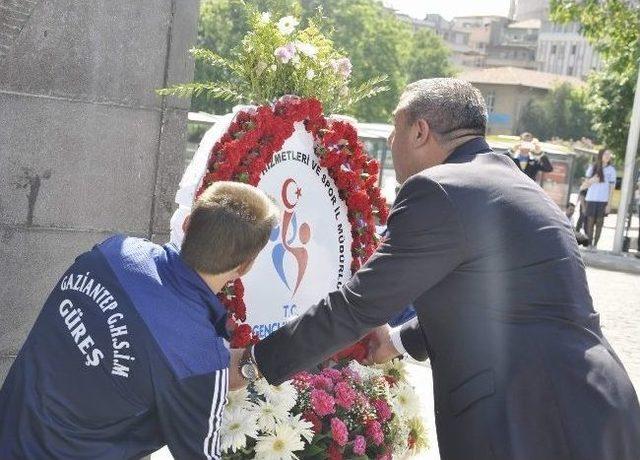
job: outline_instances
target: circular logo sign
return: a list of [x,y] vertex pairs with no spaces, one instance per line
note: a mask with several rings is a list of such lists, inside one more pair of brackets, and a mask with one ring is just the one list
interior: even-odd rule
[[351,254],[351,228],[347,215],[347,207],[338,195],[338,189],[325,168],[321,167],[314,152],[312,135],[305,130],[301,123],[297,123],[293,133],[263,172],[258,187],[274,199],[281,209],[279,224],[273,231],[267,245],[259,255],[252,269],[243,279],[248,322],[259,337],[263,338],[318,302],[330,292],[342,286],[350,278]]

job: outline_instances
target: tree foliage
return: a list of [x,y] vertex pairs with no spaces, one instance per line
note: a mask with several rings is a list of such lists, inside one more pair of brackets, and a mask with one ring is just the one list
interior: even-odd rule
[[626,0],[551,0],[552,19],[559,22],[579,22],[582,32],[600,54],[603,60],[603,67],[601,71],[593,73],[588,80],[587,95],[587,106],[593,116],[593,126],[600,140],[619,154],[624,153],[628,133],[635,85],[640,61],[640,5]]
[[586,106],[587,93],[584,88],[574,87],[567,83],[563,83],[552,90],[543,98],[529,100],[527,104],[523,109],[519,122],[518,132],[531,132],[540,139],[549,140],[555,137],[567,140],[577,140],[583,137],[592,138],[594,134],[590,128],[592,124],[591,115]]
[[[369,99],[355,104],[350,113],[364,121],[387,122],[405,85],[410,81],[437,76],[448,76],[454,74],[448,60],[448,51],[440,39],[428,31],[423,30],[415,32],[412,25],[400,20],[377,0],[271,0],[267,1],[247,0],[202,0],[198,33],[198,46],[210,49],[227,59],[249,29],[249,19],[245,3],[261,11],[270,11],[273,17],[295,14],[304,21],[321,15],[320,27],[322,32],[330,36],[337,47],[349,56],[353,65],[352,81],[360,83],[385,73],[389,77],[385,84],[390,90]],[[228,81],[231,76],[228,70],[212,67],[197,61],[194,81],[199,82]],[[219,113],[228,112],[234,103],[193,96],[192,109]]]

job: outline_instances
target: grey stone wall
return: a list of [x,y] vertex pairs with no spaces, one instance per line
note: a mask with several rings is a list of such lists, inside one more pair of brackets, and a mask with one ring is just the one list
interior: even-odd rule
[[0,383],[4,377],[54,283],[77,255],[115,232],[147,237],[156,241],[167,241],[173,199],[183,166],[188,101],[155,96],[154,89],[192,79],[193,65],[187,51],[195,42],[199,0],[105,0],[94,2],[71,0],[0,0]]

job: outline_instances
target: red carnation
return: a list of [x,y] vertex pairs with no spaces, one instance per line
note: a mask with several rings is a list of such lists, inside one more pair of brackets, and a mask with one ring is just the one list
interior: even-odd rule
[[369,210],[370,206],[370,201],[368,196],[365,191],[360,190],[350,193],[347,199],[347,205],[350,210],[359,211],[364,213]]
[[379,164],[377,160],[375,159],[371,159],[367,161],[366,166],[366,172],[371,175],[377,175],[379,171]]
[[351,267],[352,273],[354,273],[358,271],[360,269],[361,265],[361,264],[358,258],[354,258],[352,261]]
[[343,460],[343,456],[342,449],[339,445],[334,442],[332,442],[327,451],[328,456],[328,460]]
[[252,343],[253,333],[251,327],[247,324],[240,324],[234,332],[231,338],[230,346],[233,348],[244,348],[248,346]]
[[234,280],[233,285],[233,292],[236,297],[242,298],[244,295],[244,287],[242,282],[240,278],[238,278]]
[[315,434],[321,433],[323,429],[323,424],[321,418],[312,411],[311,410],[304,412],[303,417],[303,418],[309,422],[313,424],[313,430]]

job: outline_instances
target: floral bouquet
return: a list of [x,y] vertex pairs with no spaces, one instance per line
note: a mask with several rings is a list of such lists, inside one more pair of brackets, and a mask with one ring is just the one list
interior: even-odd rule
[[[367,155],[353,124],[325,117],[322,113],[335,113],[348,110],[351,105],[386,90],[382,84],[387,77],[380,77],[355,85],[351,77],[351,61],[320,31],[317,21],[310,20],[303,28],[295,17],[272,18],[270,14],[252,11],[250,29],[231,57],[223,57],[208,49],[198,48],[190,50],[196,59],[226,70],[224,81],[186,83],[159,90],[158,94],[183,96],[200,95],[252,104],[258,106],[239,111],[224,134],[212,147],[196,196],[214,181],[229,180],[258,185],[263,170],[293,131],[296,123],[301,123],[313,139],[313,148],[320,164],[334,181],[347,208],[352,237],[352,274],[375,252],[379,242],[376,233],[376,222],[385,223],[389,211],[378,187],[379,163]],[[418,413],[419,404],[413,388],[407,383],[403,364],[400,360],[386,366],[366,367],[357,363],[367,358],[367,338],[331,358],[327,364],[338,365],[315,374],[302,373],[277,388],[262,379],[248,389],[230,393],[222,427],[223,458],[240,460],[252,458],[282,460],[293,458],[314,459],[387,459],[421,451],[426,446],[425,431]],[[231,334],[231,348],[242,348],[258,340],[247,321],[243,282],[237,279],[218,294],[229,313],[227,327]]]
[[292,16],[275,19],[270,14],[251,11],[250,30],[231,57],[226,58],[206,48],[195,48],[190,51],[195,59],[226,70],[227,76],[226,81],[198,82],[180,84],[156,91],[161,95],[175,95],[183,97],[194,95],[202,95],[213,98],[260,105],[269,104],[285,95],[294,95],[304,98],[312,97],[321,101],[329,114],[346,110],[355,103],[387,90],[382,84],[388,77],[379,76],[355,86],[351,80],[352,65],[348,57],[335,48],[332,41],[321,33],[316,21],[310,20],[305,28],[299,27],[299,20]]
[[224,458],[237,460],[255,458],[268,460],[303,459],[389,459],[418,453],[426,447],[425,429],[419,414],[419,401],[414,390],[407,382],[403,361],[397,360],[383,366],[365,367],[354,361],[342,368],[328,368],[317,374],[301,373],[278,387],[271,386],[262,378],[248,389],[230,392],[223,422],[221,439]]

